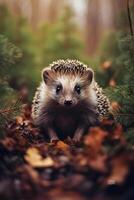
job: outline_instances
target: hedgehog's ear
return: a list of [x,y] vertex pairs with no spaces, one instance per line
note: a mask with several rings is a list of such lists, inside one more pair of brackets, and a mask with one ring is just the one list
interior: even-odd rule
[[94,77],[94,73],[92,69],[90,68],[88,68],[85,73],[87,73],[85,75],[87,79],[88,83],[91,83]]
[[52,82],[53,77],[53,73],[51,69],[49,68],[47,68],[42,71],[42,76],[45,83],[48,84]]

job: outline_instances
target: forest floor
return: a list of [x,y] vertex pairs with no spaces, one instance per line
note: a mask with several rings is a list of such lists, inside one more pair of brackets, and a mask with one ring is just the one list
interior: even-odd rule
[[15,200],[13,199],[22,200],[30,199],[35,200],[96,200],[130,200],[134,199],[134,150],[132,146],[130,148],[125,139],[121,125],[111,120],[104,120],[99,127],[92,127],[79,144],[74,144],[71,139],[65,139],[65,141],[56,141],[52,143],[46,142],[43,136],[37,128],[33,124],[30,115],[30,106],[27,105],[23,110],[21,115],[7,123],[6,128],[6,134],[5,138],[0,140],[0,199]]

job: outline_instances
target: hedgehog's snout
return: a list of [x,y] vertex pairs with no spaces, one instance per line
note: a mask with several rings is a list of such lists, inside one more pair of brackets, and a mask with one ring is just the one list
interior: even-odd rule
[[71,100],[65,100],[64,103],[65,106],[71,106],[73,103],[73,101]]
[[65,95],[64,100],[64,106],[68,107],[72,107],[70,106],[74,105],[74,101],[72,95],[73,94],[67,94],[69,95]]

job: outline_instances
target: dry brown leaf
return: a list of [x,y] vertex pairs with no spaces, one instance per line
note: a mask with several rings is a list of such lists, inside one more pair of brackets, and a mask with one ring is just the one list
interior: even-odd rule
[[16,144],[15,140],[9,137],[7,137],[0,142],[9,150],[13,150]]
[[115,122],[113,121],[115,120],[109,120],[105,118],[101,121],[101,125],[104,127],[109,127],[110,129],[112,125],[113,126]]
[[80,165],[82,166],[86,166],[88,164],[88,160],[86,156],[85,158],[84,156],[80,154],[80,155],[77,156],[77,159]]
[[21,116],[17,116],[16,119],[16,123],[18,124],[22,124],[23,122],[23,118]]
[[107,168],[106,170],[106,163],[107,155],[105,154],[99,154],[94,158],[92,158],[90,159],[88,165],[89,163],[89,166],[95,170],[102,172],[106,172]]
[[114,101],[111,102],[111,107],[113,111],[118,111],[120,108],[120,104],[118,102]]
[[119,140],[121,144],[126,144],[126,141],[123,133],[123,129],[121,125],[119,124],[117,124],[111,136],[113,138],[111,139],[118,140]]
[[128,160],[129,156],[127,155],[119,155],[121,156],[114,157],[111,161],[111,172],[110,174],[105,181],[106,186],[107,185],[116,184],[122,184],[124,181],[128,173],[129,169],[129,165]]
[[98,153],[102,147],[102,142],[103,144],[105,137],[106,139],[107,134],[108,133],[100,128],[96,127],[93,128],[91,128],[89,133],[85,138],[84,144],[85,143],[89,148],[90,146],[90,148],[92,152],[92,154],[96,154],[94,155],[98,154]]
[[21,169],[24,170],[25,173],[27,173],[34,183],[38,183],[39,181],[39,176],[38,172],[34,169],[33,170],[32,166],[28,165],[26,165]]
[[88,165],[95,170],[103,172],[107,171],[106,170],[106,162],[107,156],[103,151],[103,143],[107,135],[107,132],[101,129],[102,128],[94,127],[96,128],[91,128],[88,136],[85,137],[85,142],[84,140],[85,144],[89,147],[89,152]]
[[50,167],[54,165],[54,162],[51,157],[49,157],[43,158],[40,154],[39,150],[36,148],[32,147],[28,149],[25,156],[25,159],[31,166],[36,167]]
[[56,149],[57,148],[61,150],[66,151],[69,149],[69,145],[68,145],[62,141],[58,141],[56,145]]

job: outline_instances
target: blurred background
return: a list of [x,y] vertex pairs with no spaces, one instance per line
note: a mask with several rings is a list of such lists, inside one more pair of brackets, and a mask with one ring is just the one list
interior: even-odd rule
[[[77,59],[91,66],[96,72],[96,78],[101,86],[105,88],[109,86],[113,87],[122,83],[122,78],[123,74],[122,65],[116,60],[121,55],[118,45],[118,39],[121,34],[130,34],[130,24],[128,16],[127,0],[45,0],[0,0],[0,63],[1,70],[0,81],[1,86],[0,93],[2,97],[1,100],[1,104],[8,99],[14,99],[14,96],[23,96],[23,101],[31,101],[35,91],[41,79],[40,73],[43,68],[48,66],[48,64],[57,59],[65,59],[69,58],[73,59]],[[134,1],[130,0],[129,3],[132,21],[134,21]]]

